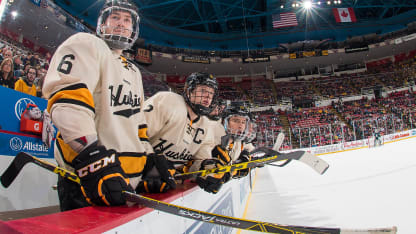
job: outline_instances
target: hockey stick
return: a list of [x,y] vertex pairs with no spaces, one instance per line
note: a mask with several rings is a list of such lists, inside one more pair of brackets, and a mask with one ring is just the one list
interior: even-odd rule
[[[397,227],[379,229],[357,230],[346,230],[338,228],[327,228],[286,225],[276,224],[250,220],[237,218],[229,216],[225,216],[175,205],[136,194],[125,191],[122,191],[127,201],[138,203],[150,208],[175,215],[209,223],[247,230],[272,233],[296,233],[337,234],[350,233],[373,234],[383,233],[384,234],[397,232]],[[43,160],[37,158],[26,153],[22,152],[17,155],[20,155],[16,161],[17,156],[10,166],[14,167],[14,169],[7,169],[1,178],[13,178],[9,175],[17,175],[26,163],[32,162],[50,171],[55,173],[64,178],[69,179],[80,184],[80,181],[77,175],[65,169]],[[13,181],[14,177],[9,184]]]
[[272,149],[275,151],[279,151],[280,148],[284,140],[285,134],[282,132],[280,132],[277,137],[274,145]]
[[199,176],[206,176],[206,175],[214,173],[214,174],[230,172],[236,171],[249,168],[254,168],[264,164],[264,163],[269,162],[273,160],[275,160],[279,157],[276,155],[274,156],[270,156],[255,160],[251,160],[246,162],[218,167],[210,169],[188,172],[183,173],[174,175],[175,179],[183,180],[196,177]]
[[329,166],[325,161],[305,151],[296,151],[288,153],[280,153],[276,151],[269,149],[265,147],[261,147],[254,150],[250,153],[253,158],[260,158],[244,162],[210,169],[184,173],[175,175],[175,179],[181,179],[181,180],[195,177],[200,176],[204,176],[208,174],[215,174],[222,173],[231,172],[248,168],[254,168],[268,163],[286,160],[288,161],[293,159],[298,160],[303,162],[311,167],[320,174],[322,174],[326,171]]
[[[285,134],[282,132],[280,132],[277,137],[276,140],[276,141],[272,149],[273,150],[277,152],[278,152],[284,140]],[[282,167],[286,166],[287,164],[291,162],[291,159],[288,159],[287,161],[283,163],[278,165],[276,164],[271,163],[267,163],[267,165]]]
[[284,225],[237,218],[229,216],[220,215],[193,209],[172,204],[146,197],[125,191],[124,194],[127,201],[138,203],[150,208],[175,215],[199,221],[241,229],[261,232],[286,234],[293,233],[327,234],[360,233],[372,234],[383,233],[385,234],[390,233],[397,233],[397,227],[379,229],[357,230],[350,229],[346,230],[338,228],[309,227],[305,226]]
[[15,157],[9,166],[1,176],[0,180],[2,185],[6,188],[8,188],[18,175],[24,166],[28,163],[34,163],[40,166],[57,174],[60,174],[61,176],[78,183],[80,182],[78,176],[71,172],[57,166],[44,160],[42,160],[24,152],[19,152]]

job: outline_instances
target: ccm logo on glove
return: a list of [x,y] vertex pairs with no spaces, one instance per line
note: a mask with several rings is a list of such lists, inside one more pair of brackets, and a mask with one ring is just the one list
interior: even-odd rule
[[115,154],[111,155],[112,156],[102,158],[82,168],[78,170],[77,169],[78,175],[79,177],[83,177],[89,174],[88,173],[88,172],[93,173],[99,170],[100,169],[105,167],[112,163],[115,163]]

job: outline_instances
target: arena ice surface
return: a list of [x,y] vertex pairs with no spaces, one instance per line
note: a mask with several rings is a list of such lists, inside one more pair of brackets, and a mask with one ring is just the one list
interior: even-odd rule
[[[399,234],[416,234],[416,226],[414,212],[416,208],[416,156],[415,152],[416,138],[412,138],[387,144],[381,147],[361,149],[320,156],[330,164],[330,168],[324,175],[320,175],[301,163],[295,161],[282,168],[267,166],[258,170],[245,218],[282,224],[346,228],[350,229],[377,228],[397,226]],[[256,233],[248,231],[242,231],[242,233]]]

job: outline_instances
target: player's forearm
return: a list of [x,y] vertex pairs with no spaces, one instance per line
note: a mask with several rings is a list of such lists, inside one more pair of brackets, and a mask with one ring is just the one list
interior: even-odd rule
[[58,129],[60,131],[65,143],[68,143],[82,137],[89,136],[97,136],[94,119],[90,112],[75,108],[64,105],[55,104],[51,110],[51,118],[54,124]]

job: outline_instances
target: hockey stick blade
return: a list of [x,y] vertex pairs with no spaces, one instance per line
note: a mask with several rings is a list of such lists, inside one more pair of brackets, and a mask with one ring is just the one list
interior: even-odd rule
[[[357,230],[345,230],[337,228],[326,228],[314,227],[298,226],[284,225],[241,219],[229,216],[225,216],[188,208],[175,205],[136,194],[124,191],[123,192],[127,201],[132,202],[139,203],[147,207],[164,212],[179,216],[188,218],[199,221],[202,221],[214,224],[237,228],[261,232],[276,233],[286,233],[337,234],[346,234],[350,233],[361,234],[378,234],[397,233],[397,227],[379,229]],[[77,175],[65,169],[43,160],[37,158],[28,154],[22,153],[26,155],[19,157],[24,157],[28,162],[32,162],[60,176],[80,184],[80,180]],[[20,171],[27,162],[20,166]]]
[[195,220],[229,227],[261,232],[286,234],[293,233],[324,234],[355,233],[359,232],[358,233],[368,234],[373,233],[394,233],[397,229],[396,227],[390,228],[367,230],[345,230],[338,228],[328,228],[316,227],[298,226],[277,224],[251,220],[243,219],[206,212],[176,205],[157,200],[133,193],[125,191],[123,192],[127,201],[141,204],[145,206],[156,210],[183,217]]
[[[322,174],[326,172],[329,167],[328,163],[322,159],[308,152],[304,151],[295,151],[288,154],[299,152],[303,152],[302,153],[298,158],[293,158],[304,163],[314,169],[317,173]],[[261,147],[252,151],[251,154],[264,153],[265,155],[269,155],[284,154],[265,147]],[[285,164],[279,165],[275,165],[268,163],[266,164],[269,165],[277,166],[281,167],[287,164],[288,162],[283,163]]]
[[36,164],[57,174],[63,177],[73,181],[79,183],[79,179],[77,175],[71,172],[57,166],[44,160],[42,160],[24,152],[19,152],[16,156],[12,162],[6,170],[1,176],[1,184],[6,188],[8,188],[18,175],[24,166],[28,163],[32,163]]
[[272,149],[275,151],[279,151],[280,148],[284,140],[285,134],[282,132],[280,132],[277,137],[276,140],[276,141]]
[[6,188],[8,188],[18,175],[22,169],[27,163],[32,162],[33,162],[34,159],[26,154],[22,152],[21,152],[16,155],[11,163],[1,176],[0,180],[2,185]]

